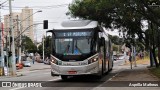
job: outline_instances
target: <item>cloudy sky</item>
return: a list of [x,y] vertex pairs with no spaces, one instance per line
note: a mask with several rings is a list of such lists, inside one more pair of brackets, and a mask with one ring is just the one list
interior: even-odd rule
[[[53,29],[54,25],[55,25],[59,22],[61,22],[68,19],[70,17],[66,16],[66,12],[68,11],[68,5],[74,0],[12,0],[12,12],[21,12],[21,9],[27,6],[33,9],[34,13],[35,12],[39,10],[42,10],[42,12],[34,14],[33,16],[34,18],[34,23],[42,23],[43,21],[44,20],[48,20],[49,22],[49,29]],[[6,3],[2,5],[1,14],[3,20],[3,15],[8,14],[9,14],[9,7],[8,7],[9,5],[8,0],[0,0],[0,3],[2,3],[6,1],[7,1]],[[40,24],[35,27],[37,31],[35,35],[36,36],[37,34],[37,40],[40,41],[41,41],[41,38],[44,33],[45,35],[45,31],[47,30],[43,30],[42,24],[40,26]]]
[[[34,18],[34,23],[42,23],[44,19],[49,21],[49,29],[53,29],[54,26],[60,22],[64,21],[69,19],[69,16],[66,16],[66,12],[68,11],[68,5],[74,1],[75,0],[12,0],[12,12],[21,12],[21,9],[27,6],[33,9],[34,13],[35,12],[39,10],[42,10],[42,12],[34,14],[33,16]],[[43,35],[45,35],[46,30],[43,29],[43,25],[41,24],[38,25],[34,27],[35,35],[35,39],[38,39],[36,40],[40,41],[43,39],[41,39]],[[1,10],[1,15],[3,20],[3,15],[8,14],[9,14],[9,7],[8,7],[9,5],[8,0],[0,0],[0,3],[4,3],[3,2],[7,1],[6,3],[1,6],[3,6]],[[117,36],[119,35],[118,30],[113,31],[115,32],[109,31],[105,31],[108,33],[112,35],[117,35]]]

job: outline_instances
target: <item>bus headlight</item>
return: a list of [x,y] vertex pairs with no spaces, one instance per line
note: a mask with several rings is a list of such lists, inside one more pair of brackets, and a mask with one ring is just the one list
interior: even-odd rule
[[51,64],[52,63],[56,64],[57,62],[57,60],[52,58],[51,60]]
[[58,65],[62,65],[62,61],[52,55],[51,56],[51,63]]
[[51,63],[53,63],[57,65],[62,65],[62,62],[58,60],[52,58]]
[[99,59],[97,58],[93,58],[88,60],[88,64],[90,64],[97,61]]

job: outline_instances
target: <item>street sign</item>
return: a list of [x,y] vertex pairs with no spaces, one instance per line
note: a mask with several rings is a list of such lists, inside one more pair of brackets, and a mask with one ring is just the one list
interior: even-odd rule
[[7,76],[8,74],[8,72],[7,67],[4,67],[4,75]]

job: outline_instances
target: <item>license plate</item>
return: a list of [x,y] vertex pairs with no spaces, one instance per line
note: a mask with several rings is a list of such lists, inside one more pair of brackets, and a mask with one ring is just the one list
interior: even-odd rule
[[76,71],[68,71],[68,74],[76,74],[78,72]]

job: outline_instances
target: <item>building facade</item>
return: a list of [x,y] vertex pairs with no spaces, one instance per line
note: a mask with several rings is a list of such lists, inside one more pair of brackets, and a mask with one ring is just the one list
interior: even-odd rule
[[[32,25],[33,25],[33,9],[28,8],[30,7],[25,7],[24,10],[23,8],[21,13],[12,13],[13,22],[13,26],[14,34],[15,38],[19,36],[20,34],[20,29],[22,33],[23,32],[22,36],[23,35],[28,36],[33,42],[34,40],[34,33]],[[6,37],[9,33],[10,29],[10,16],[8,15],[4,15],[4,23],[5,35]]]
[[[16,38],[19,36],[20,32],[19,33],[20,27],[18,23],[21,18],[21,13],[12,13],[13,24],[14,36]],[[8,36],[11,35],[10,28],[10,16],[9,15],[5,15],[4,18],[4,35],[5,39],[4,40],[8,39],[7,38],[7,34]],[[18,41],[17,39],[16,41]],[[4,42],[6,42],[5,40]],[[10,34],[9,35],[9,33],[10,33]]]
[[24,31],[23,35],[28,36],[33,42],[34,40],[34,36],[33,23],[33,9],[28,8],[30,7],[24,7],[26,8],[22,9],[21,17],[22,31],[23,33]]

